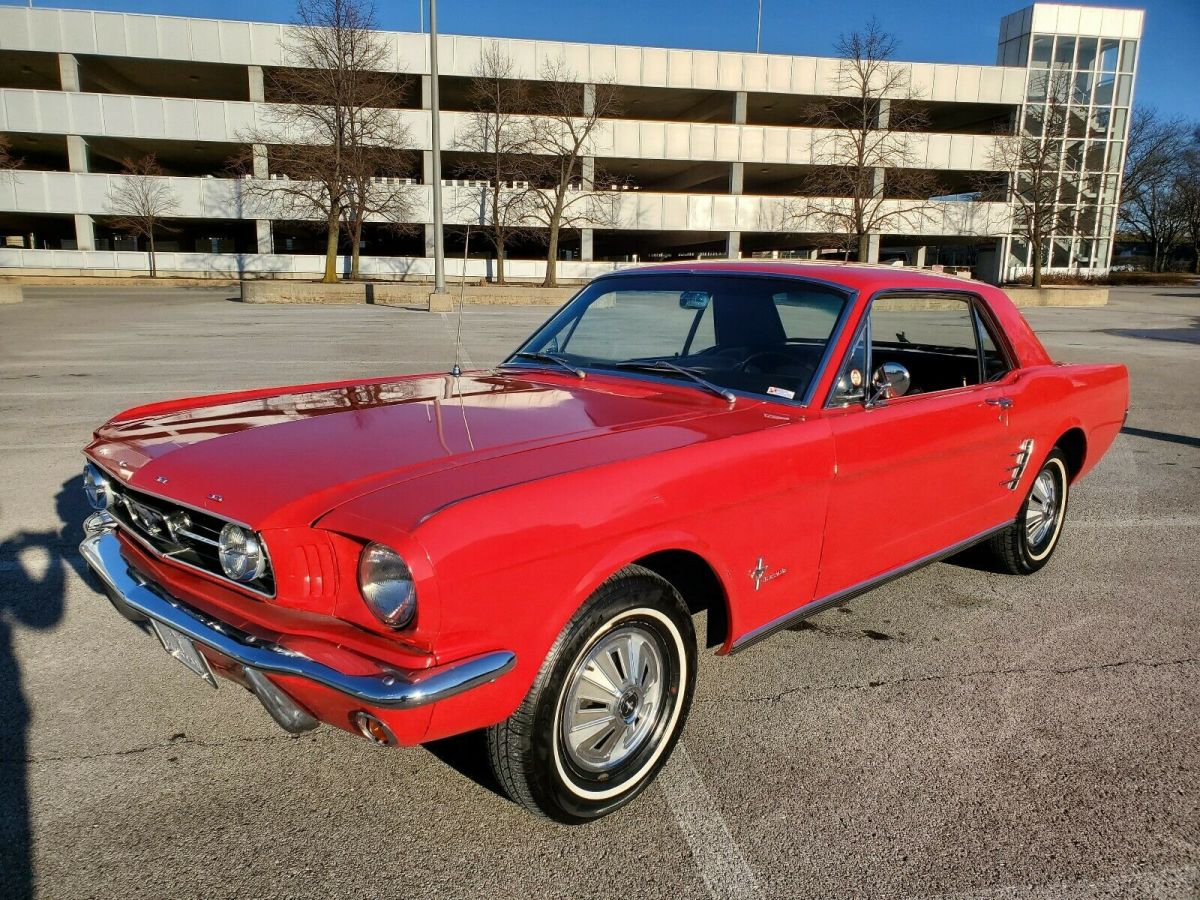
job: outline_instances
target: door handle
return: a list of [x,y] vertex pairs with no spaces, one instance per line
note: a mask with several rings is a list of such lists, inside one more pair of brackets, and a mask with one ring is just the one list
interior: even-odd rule
[[997,398],[987,398],[985,402],[990,405],[997,406],[1003,410],[1009,410],[1013,405],[1013,400],[1008,397],[1001,397]]

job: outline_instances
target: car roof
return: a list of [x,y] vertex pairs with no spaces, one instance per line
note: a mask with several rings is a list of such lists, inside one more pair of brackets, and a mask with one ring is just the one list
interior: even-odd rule
[[939,290],[968,290],[979,291],[987,286],[972,279],[931,273],[908,267],[836,262],[767,260],[713,260],[709,261],[683,261],[630,267],[602,277],[607,278],[633,275],[675,273],[774,275],[810,278],[870,293],[885,288]]

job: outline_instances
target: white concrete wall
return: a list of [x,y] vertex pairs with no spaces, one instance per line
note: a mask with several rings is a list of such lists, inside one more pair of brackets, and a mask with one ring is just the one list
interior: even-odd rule
[[[441,74],[470,76],[486,43],[498,43],[514,62],[521,77],[534,77],[549,60],[564,59],[582,81],[612,80],[624,85],[807,94],[837,94],[837,60],[832,58],[592,44],[444,35],[438,41]],[[250,22],[82,11],[0,7],[0,49],[45,51],[237,64],[275,65],[286,64],[281,48],[288,26]],[[1024,75],[1002,67],[902,62],[909,71],[912,85],[926,99],[966,102],[1019,103],[1024,90]],[[392,70],[418,74],[429,72],[426,36],[412,33],[384,32]]]
[[[0,131],[186,141],[243,142],[256,127],[269,127],[272,120],[269,105],[259,103],[13,89],[0,89]],[[821,163],[817,155],[828,132],[809,128],[630,120],[608,120],[594,144],[595,156],[673,160],[793,164]],[[907,135],[913,166],[957,170],[990,170],[990,151],[996,139],[990,135],[915,133]],[[402,110],[396,116],[410,131],[413,150],[432,148],[430,114],[423,110]],[[442,149],[454,150],[471,125],[469,113],[443,113]]]

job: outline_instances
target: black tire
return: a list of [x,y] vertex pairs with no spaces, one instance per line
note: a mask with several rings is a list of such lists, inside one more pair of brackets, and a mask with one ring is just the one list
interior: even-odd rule
[[[683,600],[671,584],[646,568],[630,565],[616,573],[594,592],[567,624],[552,647],[522,705],[509,719],[487,730],[488,755],[495,777],[512,800],[533,812],[571,825],[592,821],[623,807],[641,793],[665,764],[683,728],[692,700],[696,668],[696,640],[691,617]],[[654,683],[654,704],[642,698],[636,684],[648,682],[646,663],[627,695],[612,693],[611,710],[596,709],[596,714],[610,719],[624,709],[628,715],[614,729],[630,728],[611,740],[616,744],[623,734],[642,735],[638,741],[630,740],[629,757],[605,771],[588,771],[574,760],[580,749],[567,747],[564,715],[588,714],[580,699],[585,670],[595,673],[589,654],[630,635],[640,642],[638,654],[654,655],[658,676]],[[568,696],[577,702],[575,713],[566,711]],[[653,711],[638,719],[639,708]]]
[[[1069,470],[1066,456],[1057,446],[1050,454],[1030,482],[1029,490],[1014,522],[1007,528],[989,540],[988,547],[1001,569],[1009,574],[1028,575],[1038,571],[1047,564],[1058,544],[1063,529],[1069,498]],[[1034,493],[1039,481],[1044,476],[1050,479],[1056,493],[1051,525],[1046,532],[1035,540],[1026,526],[1031,504],[1041,505]]]

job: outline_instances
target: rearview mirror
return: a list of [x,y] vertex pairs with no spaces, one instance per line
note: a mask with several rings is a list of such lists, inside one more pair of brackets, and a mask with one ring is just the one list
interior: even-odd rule
[[707,308],[711,299],[711,293],[703,291],[685,291],[680,294],[679,301],[679,305],[681,309],[690,310],[703,310]]
[[911,383],[910,372],[902,365],[895,362],[886,362],[875,370],[872,376],[872,392],[867,405],[871,405],[877,402],[902,396],[907,392]]

